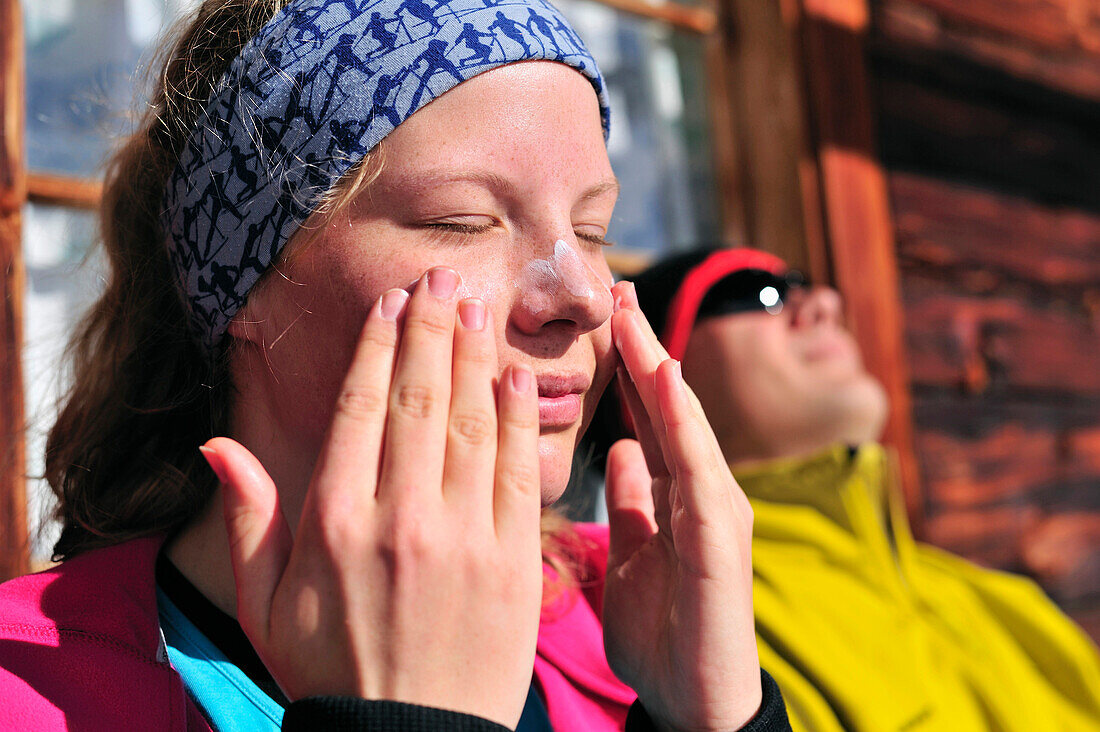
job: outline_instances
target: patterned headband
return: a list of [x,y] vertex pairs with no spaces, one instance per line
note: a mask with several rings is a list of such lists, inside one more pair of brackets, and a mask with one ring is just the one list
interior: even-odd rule
[[471,77],[510,62],[548,60],[567,64],[589,78],[598,95],[605,138],[610,118],[603,82],[594,60],[560,12],[544,0],[292,0],[246,45],[215,89],[181,154],[178,166],[168,180],[161,223],[168,235],[169,254],[189,309],[193,328],[209,349],[218,343],[252,287],[331,188],[382,139],[422,106]]

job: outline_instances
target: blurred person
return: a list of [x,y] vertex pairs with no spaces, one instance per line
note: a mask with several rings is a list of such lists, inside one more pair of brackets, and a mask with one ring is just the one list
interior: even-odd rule
[[[779,682],[795,730],[953,730],[1100,730],[1100,662],[1095,645],[1027,578],[980,568],[948,552],[914,541],[885,449],[877,443],[889,409],[884,389],[865,369],[855,341],[844,325],[841,297],[830,287],[806,285],[774,255],[748,249],[691,252],[665,260],[634,278],[637,299],[672,358],[681,359],[684,377],[700,400],[735,477],[749,497],[755,516],[753,544],[754,608],[761,663]],[[619,409],[605,405],[596,420],[614,423]],[[588,435],[610,440],[606,424]]]

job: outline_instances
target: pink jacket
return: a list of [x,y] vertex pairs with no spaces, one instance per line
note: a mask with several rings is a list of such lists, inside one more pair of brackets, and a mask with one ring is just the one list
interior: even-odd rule
[[[195,732],[211,729],[186,693],[180,678],[169,664],[161,644],[155,592],[154,567],[162,538],[146,538],[86,553],[45,572],[21,577],[0,585],[0,730],[111,730],[150,729]],[[599,610],[607,548],[606,527],[580,525],[577,530],[589,541],[585,561],[600,574],[581,591],[571,590],[544,609],[534,675],[555,729],[621,730],[634,693],[613,676],[604,658]]]

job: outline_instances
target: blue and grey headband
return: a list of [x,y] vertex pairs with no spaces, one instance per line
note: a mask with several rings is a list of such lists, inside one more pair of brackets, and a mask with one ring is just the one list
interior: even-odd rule
[[559,11],[542,0],[292,0],[243,48],[213,92],[167,183],[162,223],[168,236],[169,255],[190,311],[193,328],[208,348],[217,344],[251,289],[275,259],[291,236],[320,204],[324,195],[390,132],[421,107],[467,79],[504,64],[530,60],[560,61],[576,69],[591,81],[597,92],[606,139],[609,113],[603,82],[594,59]]

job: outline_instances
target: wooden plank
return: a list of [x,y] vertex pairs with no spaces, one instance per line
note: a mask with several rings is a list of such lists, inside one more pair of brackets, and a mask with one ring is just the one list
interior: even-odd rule
[[1035,506],[1023,505],[967,510],[954,509],[948,513],[939,514],[930,509],[925,522],[926,541],[959,555],[988,568],[1020,571],[1022,537],[1041,522],[1041,512]]
[[738,79],[734,76],[732,56],[735,43],[735,30],[732,26],[727,2],[722,1],[717,31],[704,38],[704,59],[708,108],[710,117],[715,180],[719,210],[721,245],[731,246],[752,241],[747,233],[745,183],[743,174],[743,151],[740,139],[740,119],[734,103],[734,96]]
[[1061,50],[1080,49],[1100,55],[1100,14],[1094,4],[1077,0],[912,0],[912,3],[933,11],[943,18],[985,32],[1018,39],[1036,48]]
[[882,159],[889,168],[926,172],[1030,197],[1100,211],[1100,100],[1086,101],[1023,82],[985,68],[944,58],[931,60],[909,59],[896,49],[882,49],[887,55],[875,55],[875,95],[879,102]]
[[919,535],[923,506],[920,493],[919,472],[913,448],[913,432],[893,230],[885,175],[876,158],[875,121],[865,57],[866,35],[870,24],[867,0],[803,0],[801,33],[811,133],[817,156],[830,263],[836,286],[845,299],[850,324],[864,355],[869,371],[883,383],[892,406],[883,439],[898,452],[906,503],[916,531]]
[[20,352],[22,341],[22,309],[24,278],[22,259],[21,212],[25,197],[23,65],[24,61],[21,14],[18,0],[0,0],[0,146],[0,316],[0,581],[25,572],[29,569],[29,547],[26,512],[23,384]]
[[[1058,506],[1068,510],[1100,509],[1100,495],[1094,490],[1100,483],[1100,454],[1095,452],[1100,435],[1100,424],[1084,428],[1032,422],[1021,416],[1038,411],[1017,406],[1017,419],[1002,424],[978,437],[959,435],[960,424],[946,424],[951,412],[938,412],[939,424],[923,424],[917,442],[922,461],[926,503],[938,512],[970,511],[985,506],[1030,504],[1040,508]],[[970,403],[970,409],[980,409],[988,405],[979,401]],[[1094,540],[1100,550],[1099,534]]]
[[1047,288],[1054,294],[1065,292],[1066,288],[1088,290],[1100,286],[1100,214],[1044,204],[1019,196],[1007,195],[917,174],[892,171],[889,176],[890,194],[894,204],[898,254],[903,272],[936,269],[963,285],[974,284],[980,273],[986,274],[986,292],[1006,282],[1025,283],[1036,288]]
[[819,226],[809,230],[805,223],[802,163],[809,153],[797,49],[794,45],[790,27],[785,21],[779,5],[751,0],[727,0],[723,5],[723,19],[728,40],[727,67],[731,81],[729,101],[736,111],[738,125],[737,136],[741,168],[740,192],[743,202],[747,243],[779,255],[793,267],[816,277],[824,273],[816,272],[810,252],[823,250]]
[[998,69],[1020,80],[1026,80],[1086,99],[1100,100],[1100,65],[1097,61],[1098,44],[1092,41],[1076,46],[1043,48],[1028,44],[1013,36],[991,33],[988,28],[959,21],[956,16],[931,9],[919,0],[886,0],[877,5],[874,26],[874,46],[880,47],[895,55],[930,56],[965,61],[993,69]]
[[914,385],[956,386],[971,394],[1010,389],[1043,391],[1055,397],[1063,395],[1100,397],[1100,322],[1088,312],[1086,303],[1061,298],[1048,305],[1037,304],[1026,290],[1014,296],[1004,295],[978,297],[959,294],[953,285],[925,277],[907,276],[904,282],[910,371]]
[[647,0],[593,0],[600,4],[641,17],[662,22],[690,32],[708,34],[715,29],[717,22],[716,13],[707,5],[688,5],[676,2],[657,0],[651,2]]
[[1022,558],[1028,574],[1036,578],[1051,595],[1061,603],[1071,604],[1088,600],[1100,585],[1100,510],[1091,512],[1061,513],[1044,518],[1023,536]]
[[97,209],[102,196],[102,183],[99,181],[39,172],[32,172],[27,175],[26,181],[27,195],[31,202],[89,210]]

